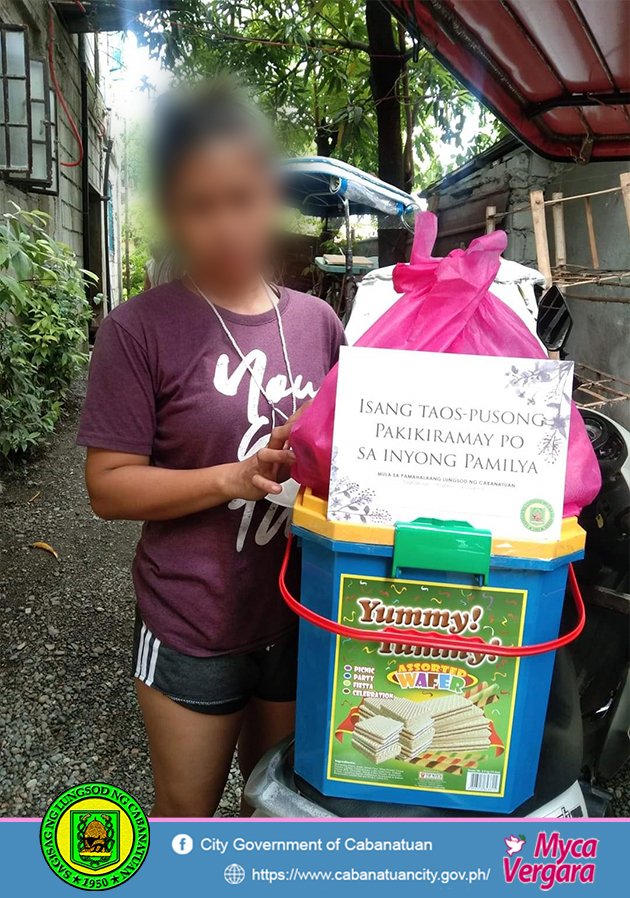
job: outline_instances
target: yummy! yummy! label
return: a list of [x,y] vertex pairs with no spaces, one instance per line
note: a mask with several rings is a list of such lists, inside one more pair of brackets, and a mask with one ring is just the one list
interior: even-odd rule
[[[328,768],[328,779],[362,784],[502,797],[504,792],[520,659],[479,652],[479,638],[492,647],[521,645],[527,597],[526,591],[451,584],[341,575],[338,622],[367,630],[383,632],[381,642],[337,638]],[[406,634],[432,633],[459,637],[470,642],[457,652],[395,643],[387,637]]]

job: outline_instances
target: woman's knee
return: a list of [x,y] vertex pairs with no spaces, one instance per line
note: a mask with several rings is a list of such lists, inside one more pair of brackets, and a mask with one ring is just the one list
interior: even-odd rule
[[198,817],[212,817],[216,811],[221,795],[204,793],[200,790],[193,792],[185,793],[169,786],[163,787],[156,783],[156,795],[155,802],[150,817],[173,817],[177,818]]

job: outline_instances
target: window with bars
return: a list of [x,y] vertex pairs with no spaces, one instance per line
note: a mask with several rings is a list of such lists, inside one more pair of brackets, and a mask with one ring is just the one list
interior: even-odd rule
[[47,60],[29,56],[25,27],[0,24],[0,168],[10,180],[24,184],[30,190],[48,193],[58,193],[56,97],[49,85]]
[[39,183],[33,183],[32,190],[36,192],[57,195],[59,191],[58,133],[57,122],[57,98],[53,89],[48,89],[48,93],[49,103],[48,108],[49,112],[48,147],[50,162],[48,169],[50,176],[49,180],[45,184]]
[[1,25],[0,33],[0,170],[11,172],[31,172],[31,118],[30,95],[30,69],[26,30],[24,26]]

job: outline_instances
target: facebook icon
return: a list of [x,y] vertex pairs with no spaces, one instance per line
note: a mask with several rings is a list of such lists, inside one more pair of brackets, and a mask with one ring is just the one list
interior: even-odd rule
[[175,853],[185,855],[192,851],[193,847],[193,841],[192,837],[186,834],[177,834],[172,840],[172,848]]

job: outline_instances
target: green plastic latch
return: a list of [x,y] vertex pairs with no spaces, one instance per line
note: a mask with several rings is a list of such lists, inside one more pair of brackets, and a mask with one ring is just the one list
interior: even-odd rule
[[492,533],[488,530],[475,528],[467,522],[459,521],[446,521],[430,518],[418,518],[410,523],[398,522],[395,526],[395,535],[392,568],[392,578],[400,577],[400,570],[405,568],[468,573],[477,575],[483,584],[489,573],[492,539]]

